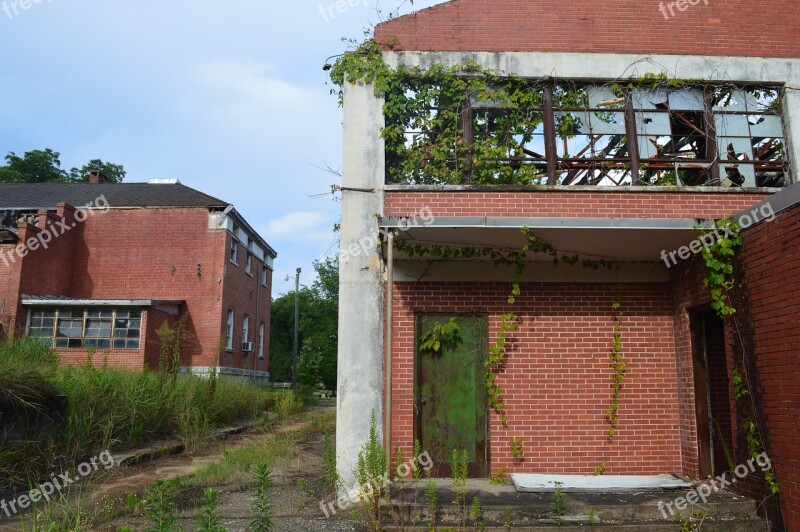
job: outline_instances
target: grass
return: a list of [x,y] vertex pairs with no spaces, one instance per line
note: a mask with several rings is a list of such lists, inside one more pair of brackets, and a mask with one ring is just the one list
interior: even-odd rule
[[[274,407],[276,400],[274,392],[247,384],[223,379],[207,380],[182,374],[173,379],[165,379],[156,372],[145,372],[109,367],[94,367],[89,364],[59,368],[57,354],[34,339],[23,338],[0,345],[0,426],[4,427],[0,438],[0,493],[15,487],[34,485],[46,474],[68,471],[76,464],[104,451],[129,449],[154,440],[178,437],[190,448],[210,435],[211,430],[241,420],[252,419]],[[64,419],[40,426],[30,426],[30,420],[41,416],[57,395],[67,396],[67,406]],[[11,425],[15,426],[15,436],[7,434]],[[287,404],[284,410],[291,411],[296,406]]]

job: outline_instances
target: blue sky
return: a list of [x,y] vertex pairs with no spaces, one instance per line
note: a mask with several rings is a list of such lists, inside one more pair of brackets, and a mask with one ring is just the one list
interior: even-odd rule
[[[379,20],[375,9],[392,10],[403,0],[341,0],[344,12],[337,11],[334,0],[294,0],[285,2],[244,0],[128,0],[15,0],[0,0],[0,155],[49,147],[61,153],[62,166],[68,169],[98,158],[126,166],[126,182],[139,182],[154,178],[171,178],[232,203],[280,254],[275,265],[275,297],[291,288],[284,278],[299,266],[304,269],[303,284],[310,284],[311,262],[330,250],[336,239],[332,231],[340,209],[331,195],[316,200],[308,196],[328,192],[338,178],[314,167],[327,165],[338,170],[341,164],[341,112],[322,66],[327,57],[345,51],[341,37],[362,37],[362,29]],[[413,10],[437,4],[442,0],[415,0]],[[413,6],[404,5],[400,13],[410,12]]]

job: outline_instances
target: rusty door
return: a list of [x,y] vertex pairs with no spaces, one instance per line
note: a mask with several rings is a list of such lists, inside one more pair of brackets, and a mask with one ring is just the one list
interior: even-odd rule
[[488,339],[488,319],[486,315],[418,314],[415,345],[419,346],[419,339],[429,332],[437,322],[445,323],[454,317],[459,326],[460,345],[452,350],[445,349],[437,355],[416,353],[416,437],[420,442],[422,450],[429,453],[435,465],[433,473],[440,477],[450,476],[450,459],[454,449],[467,450],[469,473],[472,478],[486,478],[488,453],[487,404],[484,374],[484,368]]

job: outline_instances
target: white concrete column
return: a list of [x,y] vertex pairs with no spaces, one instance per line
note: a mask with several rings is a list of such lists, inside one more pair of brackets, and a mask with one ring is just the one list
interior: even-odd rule
[[790,83],[785,85],[783,107],[784,105],[784,124],[786,136],[786,146],[787,154],[791,166],[792,180],[795,183],[800,182],[800,84]]
[[368,438],[371,412],[376,412],[379,434],[383,425],[383,267],[378,250],[379,234],[377,217],[382,214],[385,165],[384,143],[381,134],[384,123],[382,98],[377,98],[371,85],[345,83],[344,91],[344,152],[343,159],[340,270],[337,425],[337,469],[345,489],[352,489],[354,481],[353,471],[360,450]]

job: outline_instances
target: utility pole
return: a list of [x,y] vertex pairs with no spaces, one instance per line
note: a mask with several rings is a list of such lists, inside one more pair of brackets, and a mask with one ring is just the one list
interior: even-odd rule
[[301,268],[297,268],[295,281],[295,315],[294,338],[293,376],[292,389],[297,392],[298,382],[298,372],[299,350],[299,285],[301,270]]

